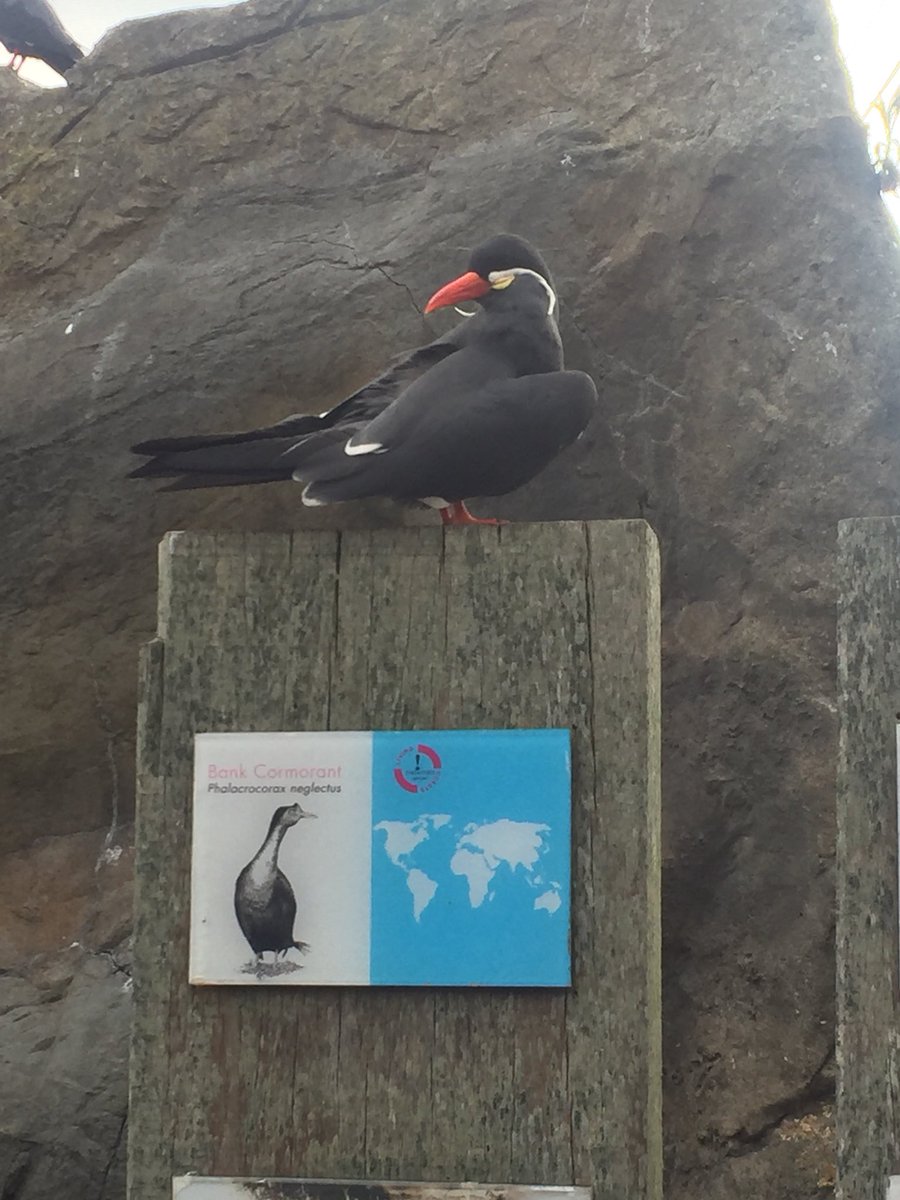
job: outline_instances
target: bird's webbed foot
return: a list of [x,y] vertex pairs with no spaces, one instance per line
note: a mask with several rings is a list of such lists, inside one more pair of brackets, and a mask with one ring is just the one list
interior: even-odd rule
[[470,513],[464,502],[460,501],[440,509],[442,524],[447,525],[484,525],[501,526],[509,523],[503,520],[494,518],[479,518]]

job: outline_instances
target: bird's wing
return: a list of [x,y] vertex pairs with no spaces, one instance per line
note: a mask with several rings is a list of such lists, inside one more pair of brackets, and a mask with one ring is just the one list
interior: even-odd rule
[[249,873],[250,868],[247,866],[240,873],[236,881],[234,897],[234,909],[237,920],[243,934],[249,939],[252,934],[252,929],[250,924],[246,921],[245,916],[244,906],[241,902],[241,896],[245,881]]
[[384,453],[404,443],[413,431],[437,409],[457,413],[465,396],[474,393],[491,380],[509,377],[512,369],[504,357],[487,351],[479,345],[462,344],[452,358],[446,355],[429,370],[414,379],[388,403],[383,403],[368,421],[362,413],[352,429],[341,426],[334,431],[344,433],[344,439],[310,439],[298,442],[285,456],[304,479],[315,478],[315,474],[307,475],[307,467],[315,467],[322,454],[331,459],[338,446],[346,459],[346,475],[354,472],[353,463],[365,456]]
[[279,869],[276,874],[270,899],[267,908],[272,921],[283,934],[288,941],[293,938],[293,924],[295,919],[297,906],[295,896],[292,887],[284,873]]
[[372,420],[385,409],[412,383],[445,359],[459,350],[465,342],[465,325],[456,327],[450,334],[398,358],[381,374],[319,418],[322,423],[318,428],[330,428],[342,423]]
[[131,449],[136,454],[152,456],[151,461],[131,472],[130,477],[169,477],[185,474],[188,478],[171,486],[170,490],[208,486],[273,481],[290,477],[292,468],[285,454],[312,435],[325,433],[327,442],[337,436],[344,439],[387,407],[413,382],[459,349],[465,340],[465,331],[459,327],[446,336],[398,358],[387,370],[321,415],[295,414],[271,426],[230,434],[154,439],[135,444]]
[[[474,496],[504,494],[528,481],[583,432],[597,404],[597,391],[591,379],[579,371],[491,379],[480,386],[419,409],[405,427],[395,426],[393,439],[382,451],[348,456],[345,445],[331,446],[308,463],[301,463],[296,473],[307,482],[304,500],[322,503],[381,495],[410,499],[437,496],[452,502]],[[356,436],[368,438],[377,421]]]

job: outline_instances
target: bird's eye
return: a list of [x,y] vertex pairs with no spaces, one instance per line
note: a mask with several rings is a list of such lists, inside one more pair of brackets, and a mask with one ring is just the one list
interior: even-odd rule
[[488,274],[488,279],[492,288],[496,290],[500,290],[509,286],[515,280],[515,274],[508,272],[495,271]]

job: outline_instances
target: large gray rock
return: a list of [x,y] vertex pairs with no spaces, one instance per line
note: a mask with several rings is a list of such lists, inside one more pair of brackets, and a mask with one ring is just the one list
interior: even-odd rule
[[0,1178],[4,1194],[17,1200],[41,1200],[53,1196],[112,1200],[123,1195],[130,983],[128,945],[131,860],[128,852],[99,832],[41,839],[28,849],[5,856],[0,877],[0,963]]
[[[899,509],[897,253],[848,103],[824,0],[624,3],[507,0],[368,0],[262,0],[258,4],[126,25],[70,75],[70,90],[5,97],[0,162],[0,335],[3,339],[2,529],[5,747],[0,772],[8,853],[25,852],[50,834],[83,854],[104,896],[131,801],[136,646],[154,629],[155,541],[168,527],[293,528],[307,522],[294,487],[163,496],[125,478],[131,442],[161,433],[212,430],[321,408],[448,320],[419,315],[429,291],[461,268],[468,246],[502,227],[533,237],[557,274],[569,360],[601,381],[603,410],[588,438],[528,490],[493,510],[527,518],[647,516],[660,534],[665,558],[667,1088],[670,1197],[819,1197],[829,1177],[834,716],[831,560],[837,518]],[[3,1117],[12,1148],[6,1196],[94,1198],[119,1133],[116,1119],[83,1137],[74,1109],[40,1127]],[[35,950],[2,931],[9,987],[30,985]],[[71,1053],[68,1078],[83,1097],[96,1093],[95,1062]],[[77,994],[103,1008],[116,981],[83,969]],[[88,946],[92,972],[108,944],[62,934],[39,954],[64,961],[69,938]],[[326,516],[342,523],[410,519],[371,505]],[[47,1148],[45,1173],[28,1175],[21,1157],[39,1137]],[[21,1088],[38,1114],[41,1096],[25,1071]],[[78,838],[96,830],[89,855]]]

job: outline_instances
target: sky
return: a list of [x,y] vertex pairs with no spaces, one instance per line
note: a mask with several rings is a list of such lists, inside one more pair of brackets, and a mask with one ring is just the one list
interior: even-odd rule
[[[836,21],[840,48],[848,70],[857,108],[863,114],[900,58],[900,0],[831,0],[831,8]],[[122,21],[180,9],[221,7],[223,0],[195,0],[191,3],[166,2],[166,0],[54,0],[54,6],[63,23],[75,39],[87,50],[113,25]],[[45,86],[60,86],[62,81],[46,65],[28,60],[22,70],[22,77]],[[900,226],[900,196],[885,198],[895,222]]]
[[900,5],[894,0],[832,0],[831,7],[837,24],[839,44],[850,76],[857,108],[865,109],[900,58]]
[[[837,25],[839,45],[847,68],[857,109],[863,115],[900,60],[900,2],[896,0],[832,0],[831,6]],[[900,229],[900,194],[884,195],[885,203],[896,226]],[[883,125],[873,117],[867,123],[879,141],[883,136]],[[900,86],[900,78],[896,78],[893,87]]]

